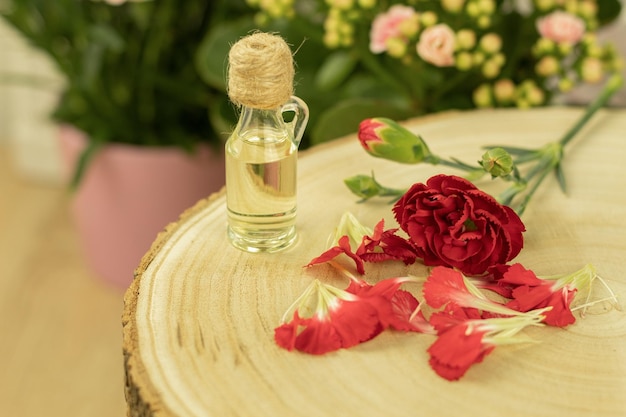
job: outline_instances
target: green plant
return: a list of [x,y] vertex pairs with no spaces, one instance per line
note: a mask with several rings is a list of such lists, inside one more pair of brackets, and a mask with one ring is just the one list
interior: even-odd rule
[[[225,22],[207,36],[199,53],[199,68],[204,80],[216,88],[223,89],[223,68],[214,66],[208,59],[224,46],[223,39],[230,38],[243,30],[256,27],[281,33],[297,50],[298,77],[297,94],[309,104],[311,115],[308,132],[308,144],[316,144],[357,130],[359,121],[371,117],[386,117],[397,120],[428,113],[452,109],[469,109],[479,107],[532,107],[550,104],[553,96],[582,83],[597,82],[619,69],[620,61],[613,45],[599,43],[595,35],[596,30],[620,14],[620,0],[388,0],[245,0],[258,14],[235,22]],[[539,30],[541,20],[552,20],[551,31]],[[566,25],[554,24],[556,14]]]
[[115,142],[144,146],[178,146],[191,152],[200,141],[218,145],[222,143],[221,131],[214,129],[207,114],[224,93],[207,85],[199,76],[194,65],[194,56],[202,38],[215,24],[250,12],[243,2],[228,0],[201,1],[197,0],[109,1],[79,0],[9,0],[2,10],[1,16],[14,27],[36,48],[46,53],[55,64],[65,80],[65,87],[53,114],[56,121],[73,125],[87,134],[90,142],[77,168],[73,183],[78,182],[91,156],[107,143]]

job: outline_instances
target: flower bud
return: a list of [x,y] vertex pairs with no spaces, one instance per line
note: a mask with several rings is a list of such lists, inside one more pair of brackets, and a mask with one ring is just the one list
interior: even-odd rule
[[324,33],[323,40],[324,45],[330,49],[334,49],[338,48],[341,44],[341,40],[338,33],[335,31],[328,31],[328,30]]
[[582,44],[587,46],[596,43],[598,39],[597,38],[597,34],[594,32],[586,32],[583,36],[581,40]]
[[358,5],[363,9],[372,9],[376,4],[376,0],[358,0]]
[[500,177],[504,177],[510,174],[513,170],[513,160],[511,155],[505,150],[502,148],[498,147],[490,149],[482,155],[482,160],[479,161],[485,171],[490,174],[493,178]]
[[580,0],[566,0],[565,3],[565,10],[573,15],[578,13],[579,1]]
[[482,67],[482,72],[483,76],[489,79],[492,79],[496,77],[500,74],[501,67],[498,63],[497,60],[493,60],[491,59],[486,61],[485,61]]
[[570,91],[571,91],[574,86],[574,82],[571,79],[567,78],[563,78],[558,81],[558,87],[560,92],[566,93]]
[[471,49],[475,46],[476,42],[476,35],[474,31],[467,29],[462,29],[457,32],[456,37],[456,44],[459,49],[463,49],[467,50]]
[[557,44],[557,46],[558,50],[561,55],[566,56],[570,54],[572,52],[573,48],[572,44],[569,42],[561,42]]
[[346,21],[342,21],[338,26],[338,31],[342,36],[347,37],[352,37],[354,34],[354,26],[350,23]]
[[358,135],[359,140],[364,149],[371,155],[402,163],[413,164],[422,162],[426,157],[430,156],[430,152],[426,144],[419,135],[416,135],[392,120],[385,118],[373,118],[364,120],[360,123]]
[[341,10],[348,10],[354,7],[354,0],[333,0],[331,4],[330,4],[333,8]]
[[482,13],[490,15],[494,13],[496,9],[496,5],[494,1],[492,0],[479,0],[478,2],[478,6],[480,10]]
[[456,68],[460,70],[461,71],[466,71],[472,68],[473,64],[473,62],[472,55],[468,52],[462,51],[464,52],[461,52],[456,55],[455,64]]
[[465,4],[465,0],[442,0],[441,3],[443,9],[447,11],[452,13],[456,13],[460,12],[463,8]]
[[602,79],[603,75],[603,70],[602,63],[599,59],[592,57],[588,57],[583,60],[580,68],[581,78],[586,82],[593,83],[597,83]]
[[491,25],[492,21],[490,16],[486,15],[480,15],[477,21],[478,28],[479,26],[481,29],[485,29],[489,27]]
[[596,43],[592,43],[594,44],[589,44],[586,49],[586,52],[587,56],[591,57],[595,57],[597,58],[601,57],[604,51],[602,47],[598,44]]
[[476,106],[480,108],[491,107],[493,104],[491,94],[491,87],[487,84],[483,84],[474,90],[473,95],[473,100]]
[[516,94],[516,106],[519,108],[526,108],[540,105],[544,103],[545,99],[545,94],[543,90],[531,79],[527,79],[520,84],[517,89]]
[[536,86],[532,87],[534,88],[529,89],[527,93],[527,97],[529,102],[532,106],[538,106],[544,104],[545,99],[545,95],[544,91],[540,88]]
[[535,4],[538,10],[545,11],[550,9],[554,7],[554,0],[535,0]]
[[553,52],[555,48],[555,42],[547,38],[543,37],[539,38],[533,48],[533,52],[537,55],[541,55],[548,54]]
[[515,93],[515,86],[511,79],[502,79],[495,82],[494,87],[494,95],[498,103],[505,104],[511,103],[513,101]]
[[422,24],[427,27],[435,25],[437,23],[438,19],[437,15],[434,12],[430,11],[425,11],[427,12],[423,12],[420,16],[420,19]]
[[535,69],[536,69],[537,74],[543,77],[548,77],[554,75],[558,72],[560,67],[557,59],[553,56],[544,56],[536,65]]
[[406,54],[407,48],[406,42],[402,39],[397,37],[391,37],[387,39],[385,44],[387,49],[387,54],[395,58],[400,58]]
[[516,104],[517,108],[522,109],[527,109],[531,107],[531,105],[529,101],[524,97],[518,97],[516,100]]
[[506,58],[504,54],[500,52],[492,56],[491,59],[493,61],[496,63],[501,67],[506,63]]
[[414,15],[401,21],[398,25],[398,29],[401,34],[408,38],[414,37],[418,32],[420,28],[419,15],[415,13]]
[[485,56],[483,53],[479,52],[475,52],[473,55],[473,61],[474,65],[478,66],[482,65],[485,61]]
[[587,0],[580,2],[579,9],[579,13],[582,17],[590,19],[595,17],[598,11],[598,7],[595,2]]
[[502,39],[498,34],[494,33],[488,33],[483,36],[480,40],[479,46],[485,53],[490,54],[494,54],[500,51],[502,44]]
[[469,16],[473,18],[477,18],[480,14],[480,9],[479,5],[477,1],[470,1],[467,5],[466,7],[466,11]]

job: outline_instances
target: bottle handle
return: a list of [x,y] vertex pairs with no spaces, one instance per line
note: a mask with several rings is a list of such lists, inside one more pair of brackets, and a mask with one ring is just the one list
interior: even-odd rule
[[304,101],[298,97],[294,96],[291,96],[290,100],[282,106],[280,110],[281,114],[288,112],[294,112],[294,116],[292,120],[288,122],[285,122],[289,129],[290,129],[293,136],[293,143],[298,147],[304,133],[309,117],[309,111],[308,107]]

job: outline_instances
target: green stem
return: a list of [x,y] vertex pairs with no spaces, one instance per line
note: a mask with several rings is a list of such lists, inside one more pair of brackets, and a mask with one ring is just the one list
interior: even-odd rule
[[600,94],[586,109],[582,116],[565,134],[560,140],[559,143],[564,146],[571,141],[571,140],[598,110],[606,105],[615,92],[616,92],[620,89],[622,82],[621,76],[618,74],[614,74],[609,80]]
[[533,185],[528,192],[524,197],[524,198],[517,207],[515,211],[517,212],[518,216],[521,216],[525,210],[528,204],[532,197],[539,187],[545,178],[551,171],[551,167],[546,167],[541,173],[540,177],[537,180]]
[[467,172],[471,172],[476,171],[477,168],[464,163],[448,160],[434,155],[430,155],[424,159],[424,162],[427,162],[433,165],[441,165],[461,170]]

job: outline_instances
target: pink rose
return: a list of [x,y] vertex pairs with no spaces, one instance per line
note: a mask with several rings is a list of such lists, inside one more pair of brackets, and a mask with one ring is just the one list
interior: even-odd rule
[[561,42],[576,43],[580,41],[585,32],[585,24],[582,19],[569,13],[563,11],[557,10],[537,20],[536,24],[537,29],[541,36],[556,42]]
[[415,11],[412,7],[400,5],[393,5],[386,13],[382,13],[376,16],[372,24],[370,35],[370,51],[375,54],[381,53],[387,51],[387,43],[388,39],[401,36],[400,26],[403,21],[410,19],[415,15]]
[[445,24],[438,24],[424,30],[421,35],[417,47],[417,53],[423,60],[439,67],[450,66],[454,65],[455,34],[451,28]]

